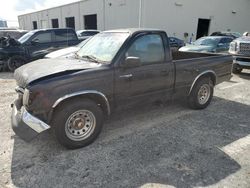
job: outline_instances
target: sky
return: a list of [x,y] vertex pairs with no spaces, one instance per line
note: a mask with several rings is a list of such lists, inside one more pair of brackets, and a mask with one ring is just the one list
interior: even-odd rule
[[[31,12],[48,8],[65,4],[78,1],[80,0],[0,0],[0,5],[1,3],[0,10],[0,19],[2,19],[7,20],[9,28],[10,27],[17,27],[18,25],[18,21],[17,16],[23,14]],[[6,3],[3,2],[7,1],[6,2]]]

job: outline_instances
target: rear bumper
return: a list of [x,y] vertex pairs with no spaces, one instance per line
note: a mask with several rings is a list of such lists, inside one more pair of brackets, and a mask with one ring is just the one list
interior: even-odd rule
[[23,106],[19,108],[18,107],[16,100],[12,106],[12,110],[11,121],[13,131],[22,139],[28,142],[35,138],[37,135],[50,128],[50,126],[45,123],[29,113]]

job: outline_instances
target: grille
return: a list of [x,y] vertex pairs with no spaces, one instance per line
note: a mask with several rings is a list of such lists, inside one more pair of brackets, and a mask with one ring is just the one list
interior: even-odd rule
[[240,53],[246,55],[250,55],[250,43],[240,43]]

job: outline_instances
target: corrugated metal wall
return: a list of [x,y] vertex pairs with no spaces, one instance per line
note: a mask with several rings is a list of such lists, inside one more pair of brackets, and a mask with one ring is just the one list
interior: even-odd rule
[[97,14],[97,28],[100,30],[104,30],[131,27],[139,27],[139,22],[141,19],[141,26],[149,28],[158,28],[167,31],[169,35],[183,38],[185,33],[196,36],[198,21],[199,18],[210,19],[210,23],[209,32],[230,30],[233,31],[243,32],[250,29],[250,24],[249,20],[250,16],[250,1],[242,0],[193,0],[112,0],[82,0],[82,1],[63,6],[23,15],[19,16],[19,22],[21,29],[33,30],[32,21],[37,21],[38,28],[47,27],[52,27],[51,23],[51,19],[59,19],[59,27],[65,27],[65,17],[75,17],[75,30],[84,29],[84,15]]

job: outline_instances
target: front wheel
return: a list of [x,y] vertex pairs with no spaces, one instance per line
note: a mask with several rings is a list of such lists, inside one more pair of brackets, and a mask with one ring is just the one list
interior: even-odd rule
[[19,56],[12,56],[14,57],[10,57],[7,62],[8,68],[11,72],[13,72],[18,68],[26,63],[26,61],[23,57]]
[[202,78],[199,80],[197,82],[188,97],[188,101],[190,108],[195,109],[203,109],[207,107],[211,102],[212,98],[213,98],[214,86],[210,78],[206,77],[207,78]]
[[88,145],[92,143],[97,137],[100,133],[102,128],[103,122],[103,112],[101,108],[93,101],[85,99],[85,100],[79,99],[81,100],[72,100],[62,105],[56,112],[54,117],[52,121],[52,125],[55,131],[56,136],[60,144],[64,146],[69,149],[74,149],[83,147]]

